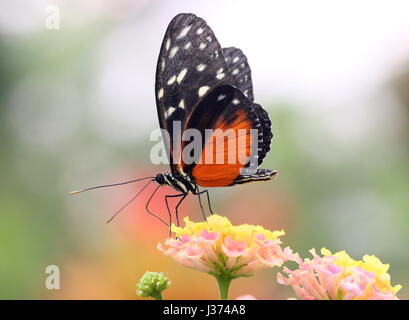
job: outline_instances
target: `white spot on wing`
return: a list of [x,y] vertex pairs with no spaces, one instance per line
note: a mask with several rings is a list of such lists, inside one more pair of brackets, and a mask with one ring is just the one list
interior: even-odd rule
[[203,71],[206,67],[206,65],[204,64],[199,64],[196,69],[198,69],[196,70],[200,72]]
[[178,106],[179,108],[184,109],[185,107],[184,99],[181,99]]
[[176,80],[176,76],[174,75],[168,80],[167,84],[170,85],[172,85],[175,81]]
[[198,93],[199,97],[201,97],[209,90],[209,86],[203,86],[199,88]]
[[216,77],[219,81],[220,80],[224,78],[225,76],[225,74],[223,73],[219,73],[221,74],[217,74]]
[[234,99],[233,99],[232,103],[235,105],[237,105],[241,102],[236,98]]
[[164,89],[162,87],[158,92],[158,99],[161,99],[163,97],[164,93]]
[[239,73],[239,70],[237,68],[233,70],[232,74],[235,75]]
[[200,50],[202,50],[206,48],[206,44],[205,43],[201,43],[199,47]]
[[190,26],[187,26],[183,29],[182,30],[180,34],[179,34],[177,38],[180,38],[178,39],[185,37],[183,36],[187,36],[186,35],[190,29],[192,25],[188,25]]
[[173,58],[177,52],[179,48],[176,46],[177,47],[173,47],[170,52],[170,55],[169,53],[170,58]]
[[236,63],[239,59],[239,57],[235,57],[233,60],[233,63]]
[[218,96],[217,101],[219,101],[223,100],[226,96],[227,95],[222,94]]
[[178,74],[177,78],[177,82],[180,83],[181,83],[181,82],[185,76],[187,72],[187,68],[185,68]]
[[169,50],[171,41],[169,40],[171,39],[167,39],[166,44],[166,51]]
[[184,47],[184,49],[189,49],[191,45],[191,42],[188,42]]
[[204,30],[204,29],[200,27],[197,31],[197,34],[200,35]]
[[175,108],[171,106],[170,106],[166,112],[165,114],[165,118],[167,118],[177,109]]
[[162,59],[161,64],[161,70],[163,71],[165,68],[166,62],[165,64],[165,59]]

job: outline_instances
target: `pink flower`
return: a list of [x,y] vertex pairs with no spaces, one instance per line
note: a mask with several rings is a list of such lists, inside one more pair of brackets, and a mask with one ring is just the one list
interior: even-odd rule
[[216,215],[211,215],[206,222],[194,223],[185,217],[185,227],[171,227],[176,234],[177,239],[170,238],[158,244],[158,249],[166,255],[170,256],[181,265],[218,276],[233,278],[251,275],[259,269],[280,266],[289,259],[294,259],[299,256],[293,254],[289,248],[281,249],[281,242],[278,237],[285,233],[281,231],[269,231],[259,226],[243,225],[233,226],[227,218]]
[[322,257],[318,256],[313,248],[310,251],[313,257],[312,259],[298,260],[298,269],[292,270],[284,267],[284,272],[288,274],[288,278],[278,272],[277,280],[280,284],[292,287],[296,295],[301,299],[314,300],[392,300],[397,299],[396,294],[402,286],[397,285],[392,287],[390,283],[390,277],[387,272],[389,265],[382,264],[380,260],[374,256],[364,255],[363,260],[355,261],[344,251],[333,254],[328,249],[321,249]]

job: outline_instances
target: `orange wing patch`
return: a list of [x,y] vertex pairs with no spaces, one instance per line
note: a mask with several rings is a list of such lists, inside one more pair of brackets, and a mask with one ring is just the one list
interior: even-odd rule
[[205,143],[201,155],[200,162],[192,169],[192,175],[198,185],[205,187],[222,187],[231,185],[240,173],[241,169],[246,165],[250,157],[252,144],[251,133],[253,126],[253,121],[249,118],[249,114],[244,109],[238,109],[222,118],[216,122],[213,133]]

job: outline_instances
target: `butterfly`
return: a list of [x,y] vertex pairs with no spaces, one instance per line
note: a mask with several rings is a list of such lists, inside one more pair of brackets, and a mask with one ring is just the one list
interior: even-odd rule
[[[175,207],[177,223],[179,224],[178,208],[189,193],[198,196],[200,205],[203,211],[200,195],[206,194],[211,214],[212,212],[208,190],[200,190],[199,187],[225,187],[259,181],[271,181],[277,176],[278,170],[258,169],[269,151],[272,138],[271,123],[268,113],[258,104],[254,102],[251,71],[246,57],[240,49],[234,47],[222,48],[211,29],[203,19],[193,14],[182,13],[174,17],[167,28],[161,47],[157,64],[155,87],[156,104],[160,127],[163,133],[163,140],[171,171],[144,178],[150,180],[138,194],[115,214],[109,221],[144,190],[152,182],[159,184],[150,197],[146,205],[146,210],[170,227],[172,223],[172,216],[168,202],[169,198],[180,198]],[[169,215],[169,224],[149,210],[149,204],[156,192],[162,186],[170,186],[179,193],[164,196]],[[183,139],[184,134],[192,129],[200,133],[200,149],[193,157],[195,161],[185,161],[183,155],[188,147],[188,142]],[[230,145],[225,140],[225,131],[232,132],[246,144],[235,143]],[[245,161],[227,161],[232,150],[236,158],[240,156]],[[105,185],[72,192],[77,193],[83,191],[112,185]],[[138,179],[113,185],[120,185],[142,180]],[[219,144],[224,147],[222,151],[214,147]],[[209,154],[213,161],[206,161]],[[174,130],[177,123],[180,130]],[[217,162],[215,158],[225,160]]]

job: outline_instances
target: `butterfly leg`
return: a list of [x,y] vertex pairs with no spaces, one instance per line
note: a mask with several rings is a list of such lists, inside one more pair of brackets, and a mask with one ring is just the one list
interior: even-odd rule
[[[180,205],[181,201],[185,198],[186,194],[182,193],[181,194],[171,195],[166,195],[165,197],[165,201],[169,216],[169,229],[170,237],[172,234],[172,215],[171,211],[169,207],[168,199],[171,198],[179,197],[183,196],[183,198],[178,202],[177,207]],[[177,211],[176,212],[177,224],[179,227],[179,220]]]
[[177,224],[179,227],[179,218],[178,209],[184,199],[186,198],[187,194],[188,193],[184,194],[183,195],[182,197],[176,206],[175,208],[176,216]]
[[168,227],[169,227],[169,224],[164,221],[164,220],[154,213],[149,210],[149,208],[148,208],[151,201],[153,197],[159,188],[161,186],[158,186],[154,191],[148,200],[146,204],[146,211],[151,215],[159,220],[163,223]]
[[203,207],[201,200],[201,197],[200,196],[202,192],[199,192],[199,189],[197,185],[196,186],[195,193],[192,194],[199,196],[198,197],[199,203],[202,213],[202,215],[205,221],[207,221],[207,220]]
[[203,206],[202,204],[200,195],[204,193],[206,193],[208,203],[210,212],[212,214],[214,214],[211,207],[209,194],[207,189],[199,192],[199,189],[197,185],[196,188],[195,193],[193,193],[193,194],[198,196],[200,207],[201,207],[202,213],[204,220],[207,220],[204,211]]
[[211,206],[210,198],[208,190],[204,190],[203,192],[202,190],[202,193],[206,193],[208,204],[210,212],[212,215],[214,214]]

